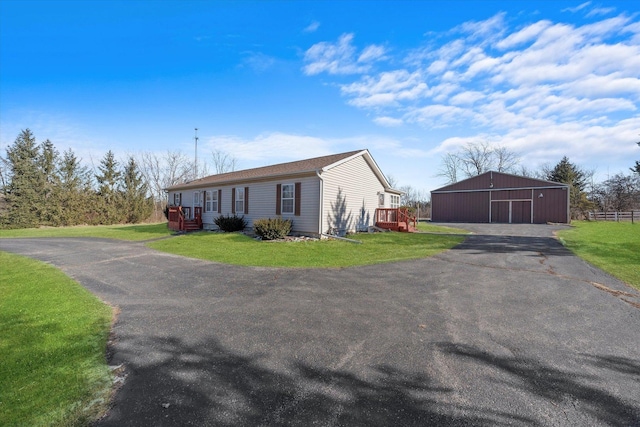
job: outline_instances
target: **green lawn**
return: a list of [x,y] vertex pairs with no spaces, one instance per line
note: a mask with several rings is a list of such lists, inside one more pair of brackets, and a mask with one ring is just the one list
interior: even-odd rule
[[45,237],[95,237],[134,241],[147,240],[162,237],[169,236],[173,233],[167,228],[167,222],[153,224],[125,225],[93,226],[57,227],[46,227],[26,229],[20,229],[0,230],[0,238]]
[[439,233],[464,234],[469,234],[469,232],[465,230],[457,228],[441,226],[439,225],[435,225],[429,222],[418,222],[417,229],[422,232]]
[[105,360],[105,353],[112,315],[112,310],[67,276],[47,264],[0,251],[0,426],[60,426],[85,425],[105,408],[111,389],[111,376]]
[[363,233],[348,237],[362,241],[362,245],[338,240],[330,240],[295,242],[276,242],[258,241],[239,233],[223,233],[201,232],[148,243],[148,247],[179,255],[237,265],[273,267],[305,267],[318,268],[327,267],[331,268],[373,264],[426,257],[450,248],[463,241],[464,237],[460,236],[408,233]]
[[629,222],[596,222],[574,221],[571,229],[560,232],[559,237],[566,246],[577,255],[596,266],[640,290],[640,224],[633,224]]

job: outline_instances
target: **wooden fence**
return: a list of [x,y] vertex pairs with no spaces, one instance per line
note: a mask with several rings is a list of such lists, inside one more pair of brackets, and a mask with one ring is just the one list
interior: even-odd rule
[[633,223],[636,221],[640,220],[640,211],[631,211],[629,212],[589,212],[589,220],[602,221],[630,221]]

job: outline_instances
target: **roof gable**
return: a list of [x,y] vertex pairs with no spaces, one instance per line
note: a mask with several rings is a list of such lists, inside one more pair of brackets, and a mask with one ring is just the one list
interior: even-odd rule
[[567,184],[531,178],[515,175],[492,171],[490,171],[440,188],[432,191],[432,193],[443,192],[476,190],[525,188],[540,187],[567,187]]
[[243,182],[286,176],[307,174],[330,169],[359,155],[363,155],[368,156],[367,163],[375,165],[374,173],[382,175],[385,183],[386,181],[366,149],[353,151],[308,159],[249,169],[213,175],[169,187],[166,190],[170,191],[202,187],[213,185],[228,185],[239,182]]

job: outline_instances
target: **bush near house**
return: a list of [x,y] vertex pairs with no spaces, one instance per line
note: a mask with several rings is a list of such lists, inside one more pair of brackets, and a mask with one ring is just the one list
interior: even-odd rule
[[294,222],[290,219],[284,219],[279,217],[277,218],[268,218],[255,220],[253,224],[255,234],[266,240],[272,240],[281,239],[288,235],[292,228]]
[[245,229],[248,224],[244,216],[240,217],[234,214],[233,216],[230,215],[226,216],[222,215],[214,219],[214,223],[218,226],[220,230],[227,232],[232,232],[241,231]]

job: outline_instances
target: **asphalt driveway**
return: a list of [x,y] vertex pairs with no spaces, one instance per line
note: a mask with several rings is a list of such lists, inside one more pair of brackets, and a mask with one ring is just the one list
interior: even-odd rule
[[254,425],[390,426],[433,425],[525,425],[535,426],[640,425],[640,293],[571,255],[552,236],[555,226],[465,225],[476,232],[457,248],[428,259],[356,268],[310,270],[236,267],[158,253],[141,244],[93,239],[2,239],[0,249],[43,260],[55,265],[109,303],[120,308],[110,364],[125,366],[126,378],[107,417],[99,422],[99,426]]

